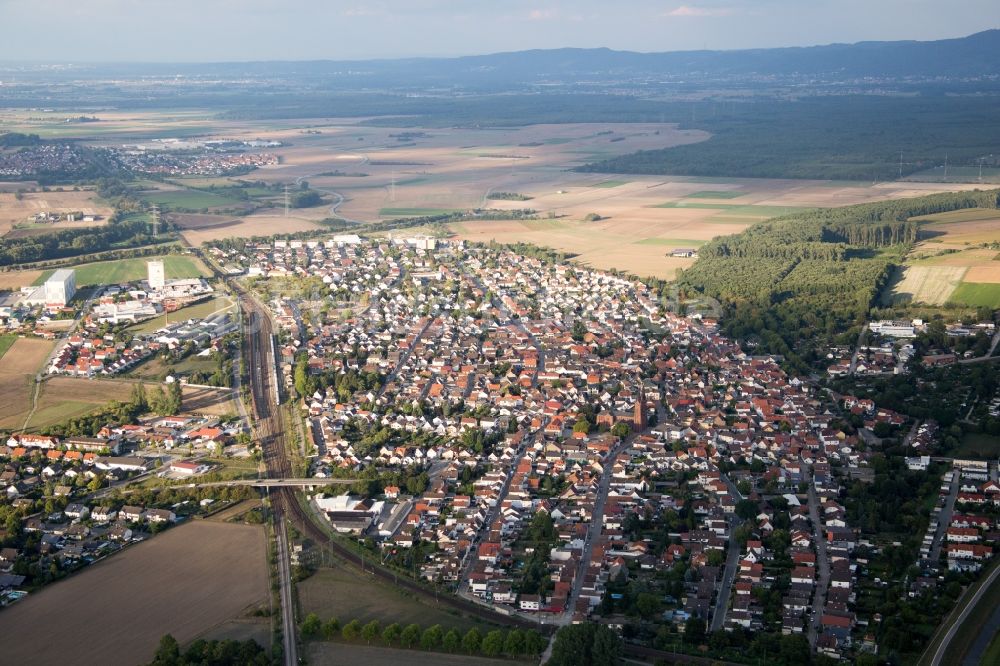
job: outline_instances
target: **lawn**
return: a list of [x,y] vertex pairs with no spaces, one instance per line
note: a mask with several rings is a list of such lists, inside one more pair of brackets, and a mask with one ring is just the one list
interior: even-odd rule
[[202,319],[216,312],[233,308],[234,304],[230,297],[220,296],[159,316],[133,326],[129,327],[129,331],[135,334],[147,334],[155,331],[170,323],[192,319]]
[[408,208],[404,207],[397,208],[392,207],[388,207],[379,209],[379,217],[418,217],[444,215],[460,212],[456,209],[415,208],[417,207]]
[[[148,273],[147,262],[151,260],[163,260],[167,279],[206,277],[211,274],[194,258],[180,255],[165,255],[156,257],[146,257],[75,265],[77,287],[118,284],[146,279]],[[35,280],[34,285],[42,285],[54,271],[48,270]]]
[[733,199],[746,195],[747,192],[726,190],[703,190],[686,195],[686,198],[697,199]]
[[620,180],[606,180],[595,184],[594,183],[593,187],[598,188],[613,188],[622,186],[632,181]]
[[163,191],[158,190],[140,193],[141,198],[150,203],[172,210],[186,209],[193,210],[225,206],[231,206],[242,202],[232,198],[209,192],[194,190],[179,190]]
[[0,359],[5,354],[18,338],[14,335],[2,335],[0,338]]
[[990,644],[984,654],[979,663],[982,666],[987,666],[991,664],[996,664],[1000,663],[1000,631],[994,635]]
[[963,437],[961,442],[958,447],[950,453],[955,457],[968,457],[990,459],[995,459],[1000,457],[1000,437],[993,436],[983,433],[967,433]]
[[985,306],[993,308],[1000,307],[1000,284],[980,283],[962,282],[952,293],[947,302],[975,306]]

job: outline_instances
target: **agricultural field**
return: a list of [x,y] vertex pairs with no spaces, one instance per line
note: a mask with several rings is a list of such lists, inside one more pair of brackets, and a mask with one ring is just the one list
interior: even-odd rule
[[985,209],[966,209],[957,211],[929,215],[911,218],[921,223],[921,239],[907,258],[902,277],[883,297],[884,303],[920,302],[937,305],[948,303],[976,306],[981,305],[1000,307],[1000,276],[1000,253],[994,244],[1000,241],[1000,211]]
[[145,201],[162,207],[168,210],[198,210],[227,207],[241,204],[239,200],[211,192],[191,189],[180,189],[173,191],[158,190],[141,192],[140,197]]
[[[82,264],[73,267],[76,272],[76,283],[78,287],[98,285],[112,285],[144,279],[148,276],[147,262],[153,260],[163,260],[167,279],[206,277],[212,275],[197,257],[178,255],[162,255]],[[48,270],[43,272],[33,281],[35,285],[42,285],[54,271]]]
[[405,625],[415,623],[425,627],[440,623],[444,627],[454,627],[463,633],[475,625],[484,631],[494,628],[484,624],[431,605],[393,587],[372,579],[360,576],[356,570],[340,566],[330,567],[320,567],[317,572],[297,585],[297,592],[301,616],[314,612],[323,620],[336,616],[342,624],[357,618],[363,624],[377,618],[383,625],[395,622]]
[[35,338],[18,338],[0,359],[0,428],[16,429],[22,426],[31,409],[33,378],[42,367],[54,347],[54,342]]
[[949,302],[963,305],[976,306],[984,306],[996,309],[1000,307],[1000,284],[994,283],[975,283],[963,281],[950,295]]
[[912,265],[902,267],[897,281],[891,290],[887,291],[886,305],[912,303],[922,303],[932,305],[942,305],[948,302],[956,288],[960,285],[967,269],[961,266],[936,266]]
[[[161,636],[170,632],[182,645],[206,634],[267,599],[268,592],[265,538],[261,527],[194,520],[134,546],[45,589],[0,612],[0,635],[21,637],[18,641],[5,641],[4,660],[13,664],[50,664],[101,665],[109,663],[109,654],[115,663],[149,663]],[[60,622],[59,631],[53,631],[52,620],[68,609],[81,621]]]
[[[0,193],[0,236],[27,235],[69,229],[104,225],[113,211],[107,203],[99,199],[94,191],[51,191],[49,192],[25,192],[19,201],[13,193]],[[97,220],[90,222],[79,220],[73,222],[63,221],[55,223],[35,224],[28,219],[39,212],[60,213],[80,213],[99,216]]]
[[0,335],[0,360],[5,355],[10,348],[11,348],[18,338],[14,335]]

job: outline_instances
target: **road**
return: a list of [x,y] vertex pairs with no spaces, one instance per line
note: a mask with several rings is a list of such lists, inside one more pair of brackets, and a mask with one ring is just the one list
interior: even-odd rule
[[936,567],[938,562],[945,537],[945,533],[950,523],[959,490],[960,482],[960,475],[957,470],[954,470],[950,491],[945,504],[938,516],[938,525],[929,554],[929,559]]
[[809,628],[809,638],[810,644],[814,649],[818,639],[821,620],[825,606],[825,600],[830,578],[830,567],[826,547],[826,540],[822,530],[822,523],[820,522],[819,503],[814,484],[810,481],[809,490],[809,507],[810,519],[813,525],[814,537],[817,553],[817,565],[819,574],[813,600],[813,613]]
[[[256,437],[261,446],[267,479],[294,479],[288,455],[284,412],[277,406],[276,385],[277,368],[271,357],[272,322],[266,309],[236,281],[229,279],[230,285],[238,296],[246,313],[244,339]],[[369,560],[364,563],[364,570],[387,583],[437,605],[441,605],[494,624],[524,628],[535,628],[535,623],[514,617],[509,617],[452,595],[439,595],[415,581],[399,577],[397,573],[376,565]],[[317,543],[329,544],[331,551],[343,562],[361,568],[363,564],[359,553],[330,538],[330,532],[316,522],[300,503],[294,487],[280,486],[270,493],[275,509],[273,513],[278,521],[290,521],[300,533]],[[297,645],[293,633],[284,635],[286,664],[294,664],[288,656],[297,657]],[[294,609],[290,607],[281,611],[289,614],[294,628]],[[220,273],[214,263],[209,260],[207,264]]]
[[436,317],[432,315],[428,315],[425,323],[417,334],[410,346],[401,356],[391,372],[387,375],[376,396],[375,403],[381,398],[388,386],[393,383],[398,376],[400,370],[408,361],[414,350],[431,324],[435,321]]
[[[717,595],[716,606],[713,613],[710,631],[717,631],[723,629],[727,612],[732,587],[739,564],[741,553],[738,545],[733,538],[734,531],[743,521],[734,514],[729,517],[729,542],[727,550],[727,557],[720,587]],[[727,475],[721,474],[721,478],[736,503],[744,499],[735,485]]]
[[855,374],[858,358],[862,347],[864,343],[864,339],[868,329],[867,323],[865,324],[860,331],[856,343],[854,351],[851,358],[849,373],[851,375]]
[[965,621],[967,620],[970,613],[976,606],[982,597],[994,582],[1000,574],[1000,566],[994,566],[993,570],[990,575],[982,584],[972,597],[966,602],[960,614],[951,625],[948,631],[935,652],[931,662],[931,666],[940,666],[945,655],[949,652],[950,644],[955,634]]
[[462,571],[460,575],[458,593],[464,595],[468,594],[469,580],[469,575],[477,559],[477,553],[476,546],[484,534],[488,534],[491,526],[501,510],[503,502],[508,494],[512,480],[529,444],[534,438],[530,436],[524,436],[510,465],[507,475],[496,502],[489,510],[477,533],[475,540],[468,550],[462,564]]
[[586,538],[583,553],[581,557],[570,594],[567,599],[567,606],[561,618],[555,618],[556,623],[567,624],[572,619],[576,602],[581,590],[585,575],[591,560],[594,544],[598,540],[603,524],[603,512],[609,490],[613,468],[619,454],[627,449],[633,436],[629,436],[618,443],[609,453],[602,467],[602,472],[597,495]]
[[995,360],[1000,357],[994,357],[993,355],[1000,341],[1000,328],[998,328],[994,335],[988,352],[983,356],[970,359],[964,359],[959,361],[959,363],[965,364],[985,362],[988,361]]

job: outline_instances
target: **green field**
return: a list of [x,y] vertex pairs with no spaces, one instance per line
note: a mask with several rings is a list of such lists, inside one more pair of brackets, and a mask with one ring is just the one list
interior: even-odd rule
[[17,336],[13,335],[0,335],[0,358],[2,358],[17,339]]
[[302,615],[314,612],[323,620],[335,617],[339,619],[342,625],[356,618],[363,624],[377,618],[383,625],[395,622],[405,625],[415,623],[425,627],[438,623],[447,628],[454,627],[463,633],[474,625],[484,632],[490,630],[492,626],[420,600],[414,596],[367,576],[361,576],[356,570],[339,567],[320,567],[316,573],[297,585],[297,592]]
[[945,223],[966,222],[997,219],[1000,215],[997,210],[993,209],[979,208],[972,208],[914,217],[909,219],[915,221],[929,223]]
[[92,402],[72,401],[62,401],[58,404],[41,407],[35,411],[26,429],[36,431],[43,430],[52,426],[97,410],[101,406]]
[[[206,277],[210,275],[196,260],[190,257],[177,255],[166,255],[155,257],[146,257],[75,265],[77,287],[119,284],[143,279],[147,277],[147,261],[156,259],[164,261],[167,279]],[[35,286],[43,284],[54,271],[49,269],[33,282]]]
[[958,304],[974,306],[985,306],[995,308],[1000,307],[1000,284],[962,282],[950,295],[948,302]]
[[663,238],[653,237],[655,238],[648,238],[636,241],[632,244],[639,245],[646,245],[680,247],[698,247],[708,242],[704,240],[685,239]]
[[685,198],[694,199],[733,199],[746,195],[746,192],[726,190],[703,190],[686,195]]
[[674,209],[680,208],[703,209],[726,211],[729,216],[756,217],[774,217],[798,212],[809,209],[800,207],[788,206],[778,206],[743,204],[711,203],[679,201],[672,201],[656,205],[651,207]]
[[379,212],[379,217],[419,217],[445,215],[460,212],[456,209],[419,208],[415,207],[411,208],[402,207],[398,208],[390,207],[385,208],[381,208]]
[[241,203],[241,201],[209,192],[195,190],[163,191],[146,191],[140,194],[142,199],[150,203],[169,209],[176,210],[181,209],[198,210],[215,207],[230,206]]
[[606,180],[595,184],[591,187],[600,188],[613,188],[621,186],[632,181],[620,180]]
[[128,330],[136,334],[144,334],[153,332],[170,323],[192,319],[204,318],[218,311],[231,308],[235,305],[229,297],[221,296],[165,314],[132,326]]

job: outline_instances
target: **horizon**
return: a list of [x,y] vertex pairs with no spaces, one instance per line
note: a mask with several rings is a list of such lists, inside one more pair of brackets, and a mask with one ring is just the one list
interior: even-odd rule
[[516,0],[501,7],[450,0],[384,0],[355,7],[342,2],[327,4],[309,0],[245,0],[179,0],[170,4],[156,0],[136,6],[122,0],[98,0],[85,9],[67,0],[44,0],[25,7],[11,0],[0,0],[0,16],[6,24],[20,27],[8,38],[6,63],[173,64],[272,62],[346,61],[455,58],[535,50],[604,48],[638,53],[658,53],[812,47],[863,42],[932,41],[958,38],[1000,27],[1000,6],[987,0],[965,0],[945,5],[927,0],[886,0],[874,8],[858,0],[812,6],[790,0],[713,0],[663,3],[655,0],[635,0],[626,11],[614,11],[592,0],[571,3]]

